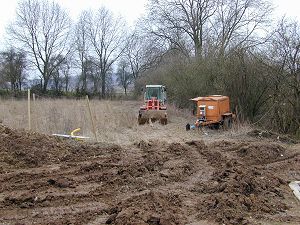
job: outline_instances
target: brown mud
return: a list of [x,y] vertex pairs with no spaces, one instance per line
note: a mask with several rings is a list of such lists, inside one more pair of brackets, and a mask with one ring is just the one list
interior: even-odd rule
[[300,150],[297,144],[288,145],[273,141],[246,139],[220,140],[207,143],[201,140],[173,143],[163,141],[142,141],[123,146],[101,143],[86,143],[60,139],[56,137],[16,130],[0,125],[0,224],[69,224],[162,225],[188,224],[192,225],[225,224],[300,224],[300,203],[289,188],[288,183],[294,180],[300,180]]

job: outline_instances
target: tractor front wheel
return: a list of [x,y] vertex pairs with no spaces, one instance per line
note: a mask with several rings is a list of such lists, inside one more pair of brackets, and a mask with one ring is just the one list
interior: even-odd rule
[[142,114],[139,114],[138,119],[138,123],[139,125],[143,125],[149,122],[149,119],[142,117]]

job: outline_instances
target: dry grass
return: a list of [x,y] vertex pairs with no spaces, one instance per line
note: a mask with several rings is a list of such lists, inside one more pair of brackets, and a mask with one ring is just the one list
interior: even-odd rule
[[[137,121],[138,110],[141,102],[133,101],[108,101],[92,100],[90,103],[96,126],[98,141],[105,142],[111,142],[119,144],[127,144],[142,140],[163,140],[168,142],[179,141],[183,141],[205,137],[210,137],[215,138],[216,133],[220,137],[227,135],[231,136],[248,131],[248,127],[242,126],[235,126],[232,130],[228,132],[207,130],[205,132],[194,131],[186,132],[185,127],[186,123],[195,121],[191,113],[185,110],[180,110],[171,105],[168,106],[169,124],[163,126],[157,123],[138,126]],[[43,100],[39,99],[32,103],[32,131],[48,134],[58,133],[63,134],[70,134],[71,131],[77,128],[82,128],[78,135],[93,137],[91,122],[86,101],[84,100],[51,100],[47,99]],[[27,101],[23,100],[0,100],[0,121],[11,127],[28,129],[27,106]]]
[[[55,133],[67,133],[79,126],[86,127],[86,121],[87,123],[85,108],[82,101],[64,100],[38,100],[34,103],[32,102],[31,114],[32,120],[32,130],[39,132],[48,134]],[[3,123],[8,125],[14,128],[21,128],[28,129],[27,101],[23,100],[2,100],[0,104],[0,119],[2,119]]]

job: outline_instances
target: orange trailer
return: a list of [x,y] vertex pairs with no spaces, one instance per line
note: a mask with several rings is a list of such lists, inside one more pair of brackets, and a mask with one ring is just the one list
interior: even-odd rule
[[[211,95],[211,96],[192,98],[194,99],[190,99],[195,103],[194,114],[197,118],[195,125],[197,127],[210,126],[214,128],[219,128],[220,124],[221,125],[226,129],[231,128],[232,124],[233,114],[230,110],[229,96],[215,95]],[[189,129],[188,125],[187,124],[187,129]]]

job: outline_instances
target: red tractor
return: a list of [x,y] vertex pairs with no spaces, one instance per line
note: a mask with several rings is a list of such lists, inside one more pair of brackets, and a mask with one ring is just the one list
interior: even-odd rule
[[165,86],[161,85],[146,85],[146,90],[144,93],[144,105],[140,107],[138,118],[138,122],[140,125],[143,124],[156,121],[159,120],[161,124],[166,125],[167,123],[167,116],[166,95],[166,90]]

